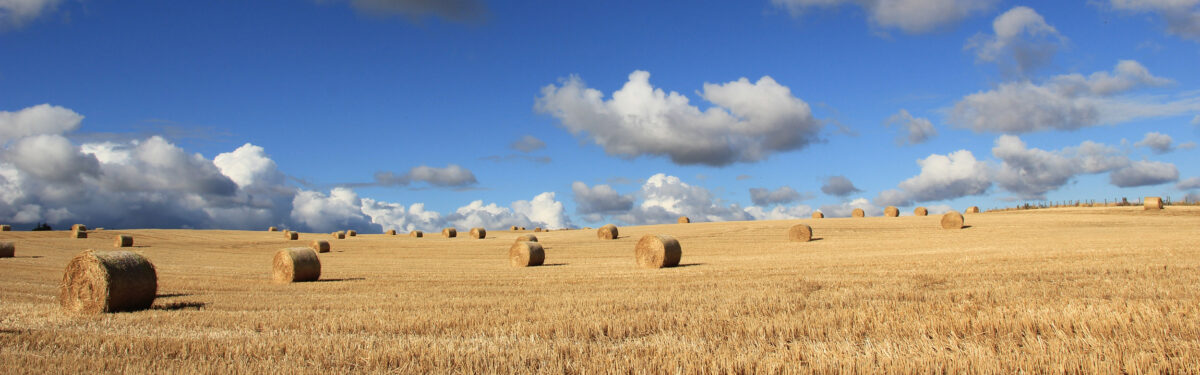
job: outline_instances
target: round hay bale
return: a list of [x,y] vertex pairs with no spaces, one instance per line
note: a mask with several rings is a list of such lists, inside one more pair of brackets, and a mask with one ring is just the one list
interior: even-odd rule
[[486,238],[486,229],[481,227],[475,227],[477,228],[472,228],[469,233],[470,237],[476,239],[482,239]]
[[862,218],[865,217],[865,212],[863,209],[859,208],[855,208],[852,212],[852,217]]
[[310,248],[319,253],[326,253],[330,252],[330,243],[325,240],[315,240],[310,244]]
[[680,261],[682,253],[680,244],[676,239],[668,235],[655,235],[649,234],[642,237],[635,246],[635,254],[638,265],[643,268],[656,268],[673,267],[678,265]]
[[391,235],[393,236],[397,234],[397,231],[393,229],[392,229],[385,232],[386,235]]
[[285,238],[289,240],[298,240],[298,232],[286,231],[288,232],[284,232]]
[[456,228],[444,228],[442,232],[442,236],[446,238],[454,238],[457,236],[457,232]]
[[682,216],[678,218],[677,223],[683,224],[690,223],[690,218],[689,218],[686,216]]
[[539,227],[535,227],[533,231],[534,232],[543,232],[544,230],[543,228]]
[[597,230],[597,235],[599,239],[617,239],[619,235],[618,227],[612,224],[606,224]]
[[89,249],[73,257],[66,267],[60,288],[59,301],[64,310],[74,313],[94,314],[99,313],[143,310],[152,306],[157,293],[157,274],[154,266],[143,256],[129,251],[95,252]]
[[539,242],[525,241],[516,241],[510,248],[509,253],[510,263],[515,267],[521,267],[538,266],[544,264],[545,254],[543,249]]
[[519,230],[523,230],[522,231],[526,230],[526,227],[520,227]]
[[510,227],[510,231],[515,231],[519,230],[519,227],[515,225]]
[[965,213],[979,213],[980,211],[979,207],[975,206],[971,206],[966,209]]
[[537,237],[535,235],[531,234],[526,234],[516,238],[515,242],[520,242],[524,241],[531,242],[539,242]]
[[1161,197],[1146,197],[1144,200],[1144,210],[1160,210],[1164,208],[1163,201]]
[[5,224],[1,225],[0,226],[0,231],[11,231],[12,229],[11,225]]
[[353,237],[357,236],[357,231],[355,230],[347,230],[346,232],[346,236],[349,237]]
[[899,211],[897,207],[893,206],[889,206],[885,208],[885,216],[888,217],[898,217],[899,215]]
[[133,237],[130,235],[119,235],[115,237],[114,247],[133,247]]
[[86,239],[87,237],[87,233],[86,231],[78,230],[73,230],[71,236],[71,238],[82,239]]
[[270,232],[274,232],[278,231],[278,228],[274,226],[272,226],[268,228],[269,233]]
[[812,229],[809,225],[803,224],[797,224],[789,228],[788,233],[788,237],[790,241],[795,242],[809,242],[812,238]]
[[914,215],[917,216],[927,216],[928,214],[928,210],[924,207],[916,207],[914,210]]
[[0,242],[0,258],[10,258],[15,256],[15,244],[12,242]]
[[87,229],[86,225],[80,224],[73,224],[71,228],[72,231],[87,231]]
[[332,234],[333,238],[338,239],[344,239],[345,237],[345,233],[341,231],[335,231],[337,232],[332,232]]
[[956,211],[949,211],[943,215],[941,221],[941,225],[943,229],[962,229],[964,224],[964,219],[963,215]]
[[423,236],[423,232],[418,230],[414,230],[416,231],[411,231],[409,234],[410,237],[417,238],[422,238]]
[[815,219],[820,219],[824,218],[824,216],[823,212],[817,211],[812,214],[812,218]]
[[315,281],[319,279],[321,271],[321,265],[317,254],[313,249],[301,247],[294,247],[280,250],[276,253],[273,259],[273,280],[278,283],[284,283],[310,281]]

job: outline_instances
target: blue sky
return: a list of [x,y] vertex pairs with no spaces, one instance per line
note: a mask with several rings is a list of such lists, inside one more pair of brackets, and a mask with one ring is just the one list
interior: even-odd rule
[[727,2],[538,2],[518,4],[469,0],[442,2],[393,0],[208,2],[20,0],[0,3],[0,220],[22,226],[84,222],[94,226],[258,229],[270,225],[313,231],[437,229],[442,226],[586,226],[664,222],[685,214],[697,221],[802,218],[817,209],[838,217],[856,206],[875,213],[888,205],[950,209],[1012,206],[1023,202],[1145,196],[1200,197],[1195,145],[1200,122],[1200,1],[1131,0],[1025,3],[990,0],[774,0]]

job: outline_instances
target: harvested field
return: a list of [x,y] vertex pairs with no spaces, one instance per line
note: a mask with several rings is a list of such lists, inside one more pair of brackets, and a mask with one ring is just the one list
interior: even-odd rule
[[[971,214],[964,230],[942,230],[939,215],[772,221],[623,226],[616,240],[598,241],[593,231],[551,231],[537,234],[546,256],[543,267],[511,267],[507,253],[516,234],[500,230],[485,239],[419,238],[364,234],[321,255],[320,282],[276,284],[271,281],[272,256],[291,244],[263,231],[119,230],[138,239],[136,250],[157,267],[159,295],[152,310],[81,317],[64,313],[56,300],[66,261],[85,248],[109,248],[113,237],[74,239],[61,232],[1,232],[0,241],[13,241],[20,250],[15,258],[0,258],[0,367],[7,373],[119,372],[190,373],[534,373],[843,372],[1118,373],[1189,372],[1200,367],[1200,207],[1168,206],[1162,211],[1131,207],[1045,209]],[[679,267],[647,270],[635,265],[634,244],[645,234],[667,234],[679,240],[683,250]],[[814,242],[790,242],[783,233],[798,222],[813,226]]]

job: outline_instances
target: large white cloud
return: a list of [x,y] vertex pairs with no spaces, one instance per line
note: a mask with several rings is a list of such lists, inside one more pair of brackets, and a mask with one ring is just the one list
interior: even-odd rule
[[268,157],[262,147],[247,143],[233,151],[219,154],[213,159],[213,163],[223,174],[231,179],[240,187],[244,188],[254,185],[261,185],[265,184],[274,185],[282,184],[284,179],[283,174],[279,172],[274,161]]
[[994,180],[999,186],[1023,199],[1044,199],[1046,193],[1061,188],[1077,175],[1109,172],[1129,165],[1129,159],[1113,147],[1089,141],[1084,142],[1076,147],[1068,147],[1055,151],[1049,151],[1028,147],[1019,137],[1006,135],[998,138],[992,151],[994,156],[1001,160],[1001,164],[996,173]]
[[21,27],[37,18],[43,14],[54,9],[61,0],[0,0],[0,31]]
[[979,34],[969,41],[966,48],[975,50],[978,61],[999,63],[1020,75],[1024,75],[1050,62],[1058,47],[1066,43],[1066,39],[1052,26],[1046,23],[1043,17],[1031,8],[1023,6],[1017,6],[996,17],[993,22],[993,35]]
[[666,92],[650,85],[648,71],[634,71],[624,86],[613,93],[611,99],[605,100],[602,92],[588,88],[579,77],[573,76],[562,81],[560,85],[550,85],[543,88],[535,106],[536,110],[558,118],[562,126],[575,135],[585,134],[609,154],[627,158],[649,155],[669,157],[674,163],[684,165],[699,164],[722,166],[737,162],[758,162],[775,153],[800,149],[817,140],[822,123],[814,118],[807,103],[791,95],[790,89],[765,76],[753,83],[744,78],[722,84],[704,84],[700,96],[715,106],[703,110],[690,104],[687,97],[676,92]]
[[5,111],[0,111],[0,144],[4,143],[17,138],[35,135],[58,135],[77,130],[84,117],[69,109],[58,106],[54,106],[47,104],[41,104],[13,112]]
[[1196,41],[1200,41],[1200,0],[1110,0],[1110,4],[1114,9],[1134,13],[1149,13],[1156,14],[1166,21],[1168,33]]
[[300,191],[294,196],[291,218],[305,227],[296,229],[303,229],[316,232],[329,232],[348,229],[361,230],[365,232],[380,232],[382,227],[377,224],[372,223],[371,219],[362,210],[363,202],[353,190],[345,188],[333,188],[328,195],[315,191]]
[[[659,173],[648,178],[638,191],[627,195],[620,194],[605,185],[589,188],[580,182],[575,185],[577,205],[589,207],[583,219],[592,222],[601,222],[606,216],[621,222],[636,225],[674,223],[679,216],[687,216],[694,221],[703,222],[741,220],[758,220],[793,219],[807,216],[813,211],[806,205],[787,206],[779,203],[769,210],[759,206],[743,207],[735,203],[730,203],[718,198],[706,188],[689,184],[677,177]],[[607,203],[595,202],[606,198]],[[640,203],[635,204],[635,199],[641,199]]]
[[854,209],[862,209],[867,216],[882,216],[882,208],[875,205],[865,198],[857,198],[852,200],[842,202],[836,204],[822,205],[819,210],[827,217],[833,218],[844,217],[850,217]]
[[1179,173],[1177,167],[1170,163],[1154,161],[1135,161],[1123,168],[1113,171],[1109,176],[1112,184],[1121,188],[1156,185],[1178,181],[1179,177]]
[[966,150],[961,150],[945,155],[933,154],[916,162],[922,168],[919,174],[898,184],[898,188],[881,192],[875,202],[880,205],[888,205],[905,206],[917,202],[933,201],[985,194],[992,185],[990,177],[991,167],[985,162],[977,160],[971,152]]
[[771,0],[773,4],[786,8],[794,15],[798,16],[811,8],[831,8],[847,5],[854,5],[862,8],[867,12],[873,25],[884,28],[896,28],[911,34],[929,32],[939,27],[954,23],[971,15],[989,9],[997,1],[993,0]]

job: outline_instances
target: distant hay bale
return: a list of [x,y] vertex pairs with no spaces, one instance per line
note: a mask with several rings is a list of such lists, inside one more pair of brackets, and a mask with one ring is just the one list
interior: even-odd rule
[[686,216],[682,216],[678,218],[677,223],[683,224],[688,223],[690,223],[690,218],[689,218]]
[[470,230],[469,235],[472,238],[477,239],[481,239],[486,238],[486,229],[481,227],[475,227]]
[[899,211],[897,207],[893,206],[889,206],[887,207],[886,207],[884,212],[886,217],[898,217],[899,215]]
[[510,231],[515,231],[519,230],[519,227],[515,225],[510,227]]
[[597,230],[597,235],[599,239],[617,239],[619,235],[618,227],[613,224],[606,224]]
[[511,265],[515,267],[521,267],[538,266],[544,264],[545,254],[543,249],[539,242],[525,241],[518,241],[510,246],[509,255]]
[[269,233],[270,232],[273,232],[278,231],[278,228],[274,226],[272,226],[268,228]]
[[11,225],[5,224],[1,225],[0,226],[0,231],[11,231],[12,229]]
[[10,258],[15,256],[15,244],[12,242],[0,242],[0,258]]
[[346,236],[350,237],[354,237],[357,236],[357,231],[355,230],[347,230],[346,232]]
[[964,224],[964,217],[959,212],[955,211],[949,211],[943,215],[941,221],[941,225],[943,229],[962,229]]
[[72,231],[87,231],[87,229],[86,225],[80,224],[73,224],[71,228]]
[[971,206],[966,209],[965,213],[979,213],[980,211],[979,207],[975,206]]
[[310,244],[310,248],[319,253],[325,253],[330,252],[330,243],[325,240],[315,240]]
[[284,231],[285,238],[289,240],[298,240],[298,232],[286,231],[285,233]]
[[914,209],[914,215],[919,216],[927,216],[928,214],[928,210],[924,207],[918,207]]
[[133,237],[130,235],[117,235],[115,238],[114,247],[133,247]]
[[73,257],[66,267],[60,288],[59,303],[67,312],[89,314],[143,310],[151,307],[157,294],[157,276],[155,268],[143,255],[127,251],[96,252],[89,249]]
[[812,214],[812,218],[815,219],[820,219],[824,218],[824,216],[823,212],[817,211]]
[[386,235],[391,235],[393,236],[397,234],[397,231],[393,229],[392,229],[385,232]]
[[71,238],[82,239],[86,239],[87,237],[87,232],[82,230],[73,230],[71,236]]
[[807,242],[811,240],[812,236],[812,229],[809,225],[803,224],[797,224],[788,229],[788,237],[790,241],[795,242]]
[[678,241],[670,235],[656,235],[648,234],[641,238],[635,247],[635,254],[638,265],[643,268],[656,268],[673,267],[679,264],[681,257],[681,247]]
[[444,228],[442,232],[442,236],[446,238],[454,238],[457,236],[457,232],[456,228]]
[[526,230],[526,227],[520,227],[519,230],[523,230],[522,231]]
[[539,227],[535,227],[533,231],[536,232],[542,232],[544,231],[543,228]]
[[409,234],[410,237],[417,238],[422,238],[423,236],[423,232],[418,230],[414,230],[416,231],[411,231]]
[[1146,197],[1144,200],[1144,210],[1160,210],[1164,208],[1163,200],[1159,197]]
[[524,241],[531,242],[539,242],[538,238],[535,235],[531,234],[526,234],[516,238],[515,242],[520,242]]
[[859,208],[855,208],[852,212],[852,217],[862,218],[865,217],[865,212],[863,209]]
[[345,237],[345,233],[341,231],[334,231],[336,232],[332,232],[332,234],[333,238],[338,239],[344,239]]
[[284,283],[310,281],[314,281],[318,280],[321,272],[321,264],[316,252],[312,248],[298,247],[293,247],[280,250],[276,253],[273,259],[273,280],[278,283]]

